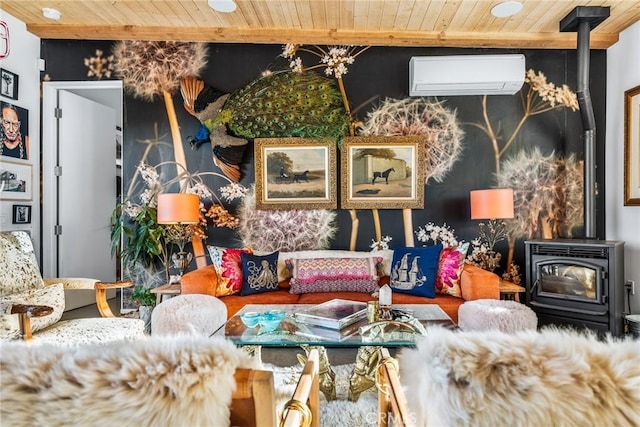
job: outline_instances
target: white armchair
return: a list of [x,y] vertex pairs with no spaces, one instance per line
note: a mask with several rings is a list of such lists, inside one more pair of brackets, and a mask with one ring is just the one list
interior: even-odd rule
[[[138,319],[116,318],[111,311],[106,300],[106,290],[110,288],[131,286],[131,282],[102,283],[94,279],[42,279],[30,238],[27,233],[20,231],[13,232],[0,232],[0,339],[7,340],[17,339],[32,340],[37,343],[48,342],[76,345],[82,343],[115,341],[125,339],[134,339],[144,336],[144,322]],[[64,290],[95,289],[97,306],[103,318],[89,318],[60,321],[64,310]]]

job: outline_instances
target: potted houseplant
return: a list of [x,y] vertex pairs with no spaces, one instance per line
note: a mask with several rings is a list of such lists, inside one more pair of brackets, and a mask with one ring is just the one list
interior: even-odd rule
[[139,316],[145,323],[145,331],[150,334],[151,330],[151,314],[156,302],[156,296],[151,291],[151,289],[142,285],[135,286],[131,295],[130,296],[131,300],[139,305]]

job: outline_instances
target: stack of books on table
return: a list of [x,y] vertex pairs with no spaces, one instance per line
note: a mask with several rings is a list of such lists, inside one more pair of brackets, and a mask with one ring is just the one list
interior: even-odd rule
[[295,313],[296,320],[301,323],[300,327],[299,334],[334,340],[340,340],[354,334],[358,329],[362,320],[366,318],[366,303],[339,299],[335,299],[304,309]]

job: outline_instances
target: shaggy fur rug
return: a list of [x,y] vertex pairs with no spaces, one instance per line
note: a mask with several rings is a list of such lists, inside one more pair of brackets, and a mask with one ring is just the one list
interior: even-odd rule
[[60,426],[72,424],[80,426],[223,426],[229,418],[229,406],[235,382],[233,375],[237,368],[257,368],[256,361],[228,341],[192,336],[158,337],[122,343],[83,346],[71,349],[44,345],[35,346],[22,342],[0,342],[0,421],[3,426]]
[[[354,364],[331,366],[336,374],[336,384],[337,400],[327,401],[321,392],[320,397],[320,427],[374,427],[378,425],[377,410],[378,398],[376,389],[372,388],[362,393],[357,402],[348,401],[349,377],[354,366]],[[301,366],[285,367],[280,367],[266,364],[265,368],[274,371],[274,382],[276,389],[276,398],[280,408],[291,398],[301,371]]]
[[418,425],[455,426],[640,426],[640,341],[630,340],[601,342],[593,335],[586,335],[568,330],[544,329],[540,332],[526,331],[510,334],[495,331],[479,332],[454,332],[443,329],[431,329],[416,349],[402,351],[400,355],[400,371],[410,410],[421,420]]

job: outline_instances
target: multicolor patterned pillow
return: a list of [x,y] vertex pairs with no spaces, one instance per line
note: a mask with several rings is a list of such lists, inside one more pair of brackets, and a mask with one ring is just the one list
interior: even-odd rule
[[243,273],[242,286],[240,293],[243,296],[279,290],[278,283],[277,267],[278,255],[277,251],[271,254],[262,256],[244,253],[241,254],[242,269]]
[[213,265],[218,277],[218,281],[215,293],[216,297],[235,294],[239,293],[242,287],[243,277],[243,273],[241,261],[241,254],[249,254],[253,251],[249,248],[227,248],[208,245],[207,248]]
[[292,279],[299,283],[311,283],[318,280],[355,279],[370,279],[376,277],[376,264],[382,260],[373,257],[363,258],[354,258],[344,257],[342,258],[322,258],[300,259],[292,259],[286,263],[291,264],[293,269]]
[[462,297],[461,293],[460,282],[461,275],[464,268],[464,260],[470,244],[468,242],[456,247],[447,247],[443,249],[440,255],[435,285],[436,293],[448,294],[457,297]]
[[378,277],[376,273],[376,265],[383,260],[379,257],[356,258],[342,257],[340,258],[324,258],[290,259],[286,260],[286,264],[292,269],[292,278],[290,282],[290,293],[295,294],[318,292],[357,292],[372,293],[378,289]]
[[440,254],[443,248],[442,243],[437,245],[426,247],[406,247],[394,248],[394,252],[389,286],[394,290],[392,291],[431,298],[435,298],[435,282],[437,273]]
[[333,250],[314,250],[285,252],[281,251],[279,256],[278,267],[279,281],[281,282],[292,277],[292,266],[287,267],[286,263],[291,260],[296,259],[327,258],[373,258],[380,261],[376,266],[376,275],[381,277],[389,275],[390,267],[393,255],[393,250],[363,251]]

